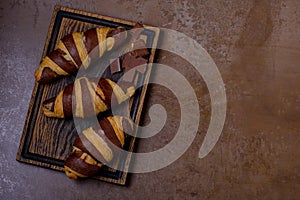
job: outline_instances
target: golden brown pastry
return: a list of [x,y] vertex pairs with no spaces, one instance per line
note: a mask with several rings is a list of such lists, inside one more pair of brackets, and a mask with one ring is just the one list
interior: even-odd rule
[[42,109],[43,109],[45,115],[49,117],[66,118],[78,117],[81,118],[93,116],[110,109],[112,107],[120,104],[130,98],[134,94],[135,90],[134,86],[127,82],[119,82],[118,84],[109,79],[104,78],[98,79],[90,79],[84,77],[77,79],[76,78],[75,82],[68,85],[55,97],[44,101]]
[[[81,65],[86,69],[90,64],[93,57],[97,58],[102,57],[105,52],[109,51],[113,48],[118,47],[125,41],[127,36],[126,32],[119,34],[126,30],[122,27],[115,28],[103,27],[100,28],[94,28],[89,30],[85,32],[75,32],[66,36],[61,40],[59,42],[57,48],[53,51],[41,61],[39,68],[35,72],[35,77],[38,82],[43,83],[48,83],[53,81],[57,79],[62,76],[65,76],[71,74],[76,74],[79,69]],[[92,56],[89,54],[92,52]]]
[[75,179],[79,178],[92,177],[97,175],[101,170],[103,163],[108,163],[112,161],[118,154],[117,148],[122,148],[125,142],[125,138],[127,134],[133,131],[133,124],[131,120],[127,117],[115,116],[110,116],[99,121],[99,126],[91,127],[83,131],[77,137],[73,145],[73,151],[66,160],[64,167],[66,175],[70,178]]

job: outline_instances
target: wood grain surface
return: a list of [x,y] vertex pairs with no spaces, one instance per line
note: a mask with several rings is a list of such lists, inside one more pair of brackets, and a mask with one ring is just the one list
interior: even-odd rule
[[[68,84],[74,81],[74,77],[69,76],[50,84],[43,85],[36,82],[30,103],[26,121],[17,156],[17,160],[23,162],[53,169],[63,171],[63,165],[64,161],[71,152],[73,142],[78,133],[75,128],[73,120],[59,119],[46,117],[43,113],[41,107],[41,102],[56,95]],[[54,10],[47,37],[43,53],[43,57],[53,50],[61,39],[66,35],[75,32],[82,32],[94,27],[108,26],[115,27],[121,25],[127,29],[132,27],[135,23],[126,21],[67,8],[56,6]],[[145,26],[146,30],[143,34],[147,37],[147,43],[150,42],[152,49],[149,58],[149,62],[145,74],[140,74],[136,77],[136,81],[141,81],[145,84],[142,88],[138,89],[131,102],[131,116],[134,120],[136,124],[139,124],[141,114],[147,88],[147,83],[149,79],[151,71],[151,64],[154,58],[155,48],[158,38],[159,33],[158,29],[147,26]],[[104,168],[103,173],[97,179],[120,184],[125,184],[127,173],[107,168]],[[129,153],[125,161],[117,160],[115,164],[123,166],[124,170],[128,169],[131,155]],[[131,137],[127,142],[124,148],[130,152],[134,149],[135,138]]]

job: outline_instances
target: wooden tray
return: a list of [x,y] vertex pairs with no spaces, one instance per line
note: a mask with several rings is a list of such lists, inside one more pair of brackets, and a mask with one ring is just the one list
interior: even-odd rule
[[[66,77],[57,82],[51,84],[43,85],[36,82],[33,91],[26,120],[16,160],[23,162],[60,171],[63,171],[64,161],[72,150],[72,145],[77,133],[73,121],[45,117],[41,109],[41,103],[46,99],[54,96],[69,83],[74,81],[74,77]],[[42,57],[46,56],[53,50],[60,39],[67,34],[77,31],[83,31],[96,26],[104,26],[113,27],[122,26],[129,30],[135,23],[122,20],[63,7],[56,6],[54,10],[47,37]],[[154,58],[155,48],[158,40],[159,30],[153,27],[145,26],[144,34],[147,39],[147,46],[151,46],[151,53],[149,57],[149,63],[147,67],[147,71],[143,74],[138,74],[137,81],[144,83],[143,87],[139,88],[136,92],[131,105],[131,116],[135,123],[139,124],[141,114],[151,70],[151,64]],[[107,167],[97,179],[118,184],[124,185],[126,181],[127,171],[130,163],[131,153],[129,153],[125,160],[123,159],[118,162],[121,167],[122,171],[114,170]],[[126,143],[125,148],[127,151],[132,152],[134,147],[135,137],[131,137]]]

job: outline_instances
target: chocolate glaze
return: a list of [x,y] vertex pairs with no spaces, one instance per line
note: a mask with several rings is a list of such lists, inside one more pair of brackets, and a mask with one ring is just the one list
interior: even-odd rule
[[44,107],[53,112],[54,112],[54,107],[55,99],[57,98],[54,97],[49,99],[48,99],[43,102],[43,107]]
[[79,151],[75,151],[67,158],[64,165],[70,168],[76,172],[83,175],[90,177],[92,177],[98,174],[101,169],[102,168],[96,165],[92,165],[87,163],[79,157],[81,157],[83,153],[84,152]]
[[66,35],[62,40],[62,41],[66,47],[72,57],[78,66],[81,66],[82,62],[81,60],[75,44],[72,34],[68,34],[70,35]]
[[74,103],[72,97],[73,99],[73,92],[74,84],[72,83],[68,85],[67,85],[64,90],[63,95],[62,104],[63,102],[63,109],[64,115],[66,118],[70,118],[73,117],[72,107],[72,103]]
[[[90,29],[85,32],[84,31],[85,41],[85,45],[88,53],[90,53],[98,44],[98,40],[96,28],[91,28],[93,29]],[[99,48],[97,48],[94,50],[98,52],[97,53],[96,55],[99,55]]]
[[83,79],[81,79],[80,82],[81,90],[82,94],[82,98],[83,112],[84,112],[83,115],[86,116],[91,116],[95,113],[93,105],[93,100],[91,95],[89,91],[87,86],[87,82]]
[[[122,145],[119,140],[111,124],[107,118],[102,119],[99,123],[100,125],[100,126],[104,132],[105,134],[105,135],[110,142],[120,148],[122,147]],[[96,129],[97,133],[99,130]]]
[[70,74],[73,74],[77,72],[78,70],[78,69],[72,62],[67,60],[63,57],[65,54],[62,50],[58,49],[52,51],[48,57],[59,66],[65,71]]
[[77,136],[73,144],[73,146],[77,147],[77,148],[86,153],[91,154],[86,148],[83,144],[81,138],[78,136]]
[[117,101],[115,95],[113,93],[113,89],[109,83],[108,83],[106,79],[102,78],[101,78],[98,83],[98,87],[103,91],[105,98],[106,99],[102,99],[107,106],[110,107],[112,106],[110,105],[117,105]]
[[49,68],[47,67],[46,66],[43,70],[42,75],[41,73],[41,77],[39,81],[40,83],[44,84],[52,82],[60,77],[60,75],[59,75],[55,72]]
[[99,57],[98,39],[97,34],[96,28],[92,28],[94,29],[90,29],[85,32],[84,31],[85,41],[85,46],[87,50],[88,54],[91,59],[91,63],[95,62]]

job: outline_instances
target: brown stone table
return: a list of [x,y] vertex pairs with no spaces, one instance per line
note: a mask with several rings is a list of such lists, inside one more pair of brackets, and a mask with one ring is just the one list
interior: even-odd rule
[[[0,51],[1,64],[0,71],[0,153],[0,199],[99,199],[300,199],[300,136],[300,22],[300,2],[296,0],[270,0],[186,1],[97,1],[44,1],[10,0],[0,2],[0,20],[1,24],[0,41],[1,46]],[[60,5],[91,12],[176,30],[184,33],[201,44],[215,61],[225,84],[227,96],[227,113],[225,125],[220,139],[210,154],[202,159],[198,159],[198,153],[209,124],[211,110],[209,94],[202,78],[184,61],[164,52],[159,52],[157,61],[170,66],[179,71],[188,79],[195,90],[199,101],[201,117],[198,133],[192,145],[178,160],[167,167],[154,172],[130,175],[128,185],[124,187],[93,180],[77,181],[69,180],[63,173],[17,162],[15,159],[34,83],[33,73],[39,63],[54,5]],[[142,122],[149,123],[148,111],[152,104],[162,104],[168,112],[168,120],[161,132],[152,138],[140,140],[137,148],[138,152],[148,152],[164,146],[172,139],[178,128],[180,110],[173,94],[167,89],[157,85],[151,85]]]

